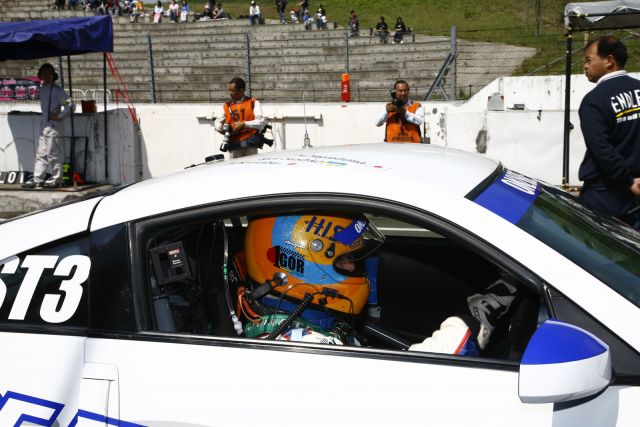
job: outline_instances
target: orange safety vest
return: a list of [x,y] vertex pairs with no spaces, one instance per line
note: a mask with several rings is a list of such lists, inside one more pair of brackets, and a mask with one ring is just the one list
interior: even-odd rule
[[[421,134],[420,127],[416,124],[407,122],[395,112],[393,112],[388,114],[386,122],[385,139],[386,142],[408,142],[419,143],[421,140]],[[419,102],[413,102],[412,104],[406,107],[406,110],[415,114],[415,113],[421,105]]]
[[[231,126],[235,123],[241,121],[245,122],[255,120],[254,108],[255,100],[254,98],[245,98],[241,103],[233,103],[230,101],[224,104],[225,122]],[[258,130],[250,128],[246,128],[238,133],[232,135],[231,142],[235,143],[243,141],[254,135]]]

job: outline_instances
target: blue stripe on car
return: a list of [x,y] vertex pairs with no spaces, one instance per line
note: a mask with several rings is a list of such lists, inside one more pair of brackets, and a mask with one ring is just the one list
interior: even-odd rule
[[474,201],[480,205],[510,222],[516,224],[521,218],[535,200],[540,192],[540,187],[535,180],[509,170],[505,170],[503,174],[478,196]]

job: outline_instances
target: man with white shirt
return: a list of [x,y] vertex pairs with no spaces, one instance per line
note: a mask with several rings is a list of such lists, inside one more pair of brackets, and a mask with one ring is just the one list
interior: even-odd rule
[[418,143],[422,142],[422,136],[420,127],[424,124],[424,110],[420,103],[409,100],[410,89],[408,83],[403,80],[398,80],[394,85],[394,89],[391,91],[392,101],[385,105],[385,112],[379,116],[375,125],[379,127],[386,123],[385,136],[385,142],[409,142]]
[[623,69],[628,56],[624,43],[612,36],[603,36],[588,43],[585,51],[584,70],[588,80],[597,85],[582,100],[579,111],[581,126],[587,150],[579,169],[579,178],[584,184],[579,198],[583,204],[600,215],[619,219],[636,229],[640,229],[640,210],[634,209],[637,205],[636,198],[640,196],[640,80],[629,77]]
[[260,8],[256,3],[256,1],[251,1],[251,5],[249,11],[249,17],[250,23],[251,25],[255,25],[260,24],[261,13],[260,12]]
[[[35,155],[34,172],[33,177],[23,184],[23,188],[36,188],[40,187],[51,188],[57,188],[62,186],[62,166],[64,159],[64,127],[63,120],[70,115],[75,106],[67,93],[58,85],[54,83],[59,77],[50,63],[44,63],[38,71],[38,78],[43,81],[40,90],[40,99],[42,114],[38,143]],[[44,181],[48,165],[51,169],[51,177]]]

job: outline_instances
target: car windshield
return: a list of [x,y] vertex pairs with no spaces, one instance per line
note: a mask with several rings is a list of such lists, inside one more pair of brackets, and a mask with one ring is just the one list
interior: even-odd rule
[[474,201],[509,221],[554,249],[584,269],[640,308],[640,234],[634,230],[615,221],[599,217],[581,205],[575,197],[568,193],[509,170],[506,170],[474,199]]

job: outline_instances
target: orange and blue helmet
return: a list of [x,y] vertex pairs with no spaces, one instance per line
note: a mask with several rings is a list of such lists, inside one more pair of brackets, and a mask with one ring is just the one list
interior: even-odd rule
[[[312,302],[319,305],[322,298],[326,300],[325,307],[335,311],[353,314],[358,314],[366,304],[369,292],[369,283],[364,266],[364,259],[378,248],[384,241],[382,234],[362,215],[356,217],[340,216],[333,214],[313,214],[265,217],[251,220],[248,225],[245,241],[245,249],[248,276],[259,284],[272,279],[275,273],[282,272],[287,275],[287,283],[274,287],[272,291],[296,300],[302,300],[306,293],[316,293]],[[340,297],[331,297],[337,293]]]

